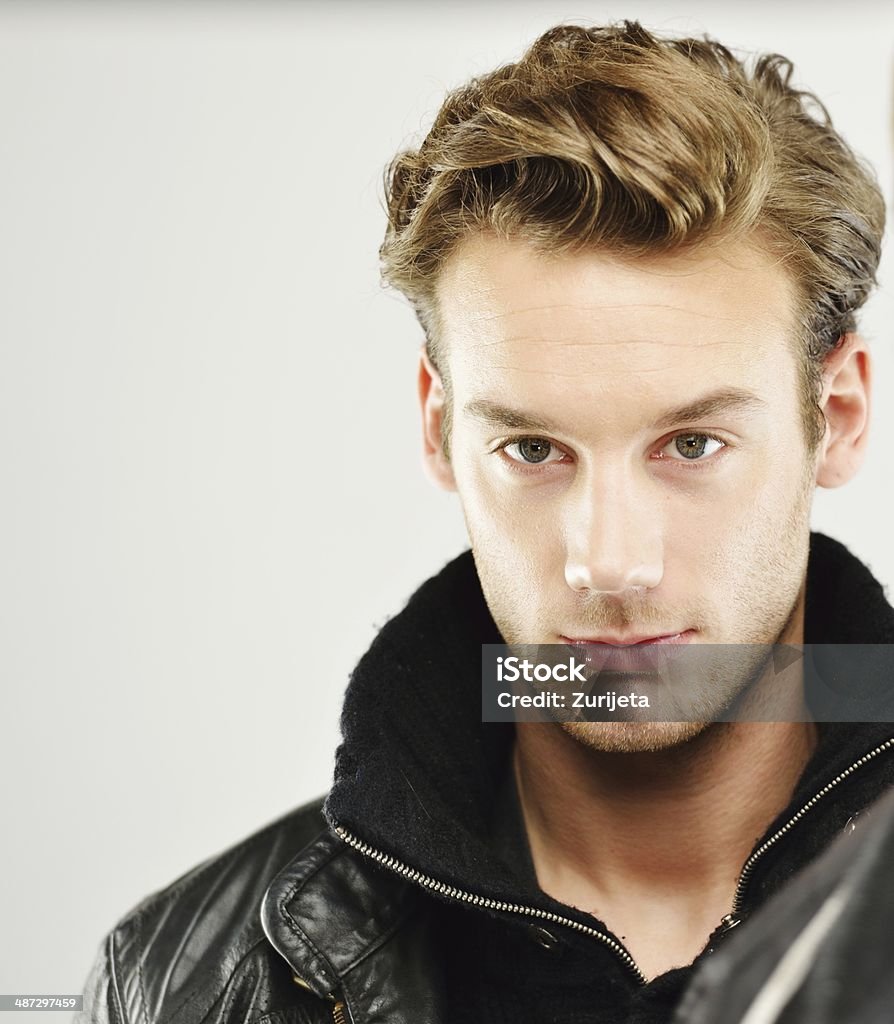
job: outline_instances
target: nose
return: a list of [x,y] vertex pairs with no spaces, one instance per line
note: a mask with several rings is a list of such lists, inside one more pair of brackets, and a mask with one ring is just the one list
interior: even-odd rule
[[569,491],[565,514],[566,559],[565,578],[568,586],[576,592],[589,591],[611,594],[648,590],[658,586],[663,576],[663,546],[661,517],[656,498],[645,482],[638,482],[620,467],[613,470],[604,467],[586,477],[581,475],[573,492]]

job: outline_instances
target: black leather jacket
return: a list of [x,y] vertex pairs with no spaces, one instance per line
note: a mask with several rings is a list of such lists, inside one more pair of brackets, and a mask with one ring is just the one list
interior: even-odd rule
[[[201,865],[134,909],[108,937],[86,987],[84,1020],[114,1024],[163,1021],[181,1024],[300,1022],[304,1024],[351,1020],[342,1002],[349,991],[357,1020],[414,1024],[435,1019],[425,968],[425,920],[413,912],[418,892],[346,846],[327,829],[318,800],[278,820],[235,847]],[[419,985],[413,986],[414,966],[420,972]],[[396,987],[395,970],[402,976]]]
[[225,853],[194,869],[161,893],[141,903],[109,936],[86,987],[84,1019],[107,1024],[166,1022],[173,1024],[333,1024],[430,1024],[443,1020],[444,992],[438,987],[437,946],[418,889],[346,845],[326,828],[319,800],[288,815]]
[[[334,787],[327,798],[292,812],[143,901],[108,936],[86,987],[83,1020],[115,1024],[257,1024],[336,1021],[357,1024],[446,1024],[449,1010],[434,901],[458,907],[472,926],[485,913],[490,920],[592,933],[616,976],[612,991],[644,989],[634,967],[610,949],[613,938],[593,917],[558,903],[538,890],[520,893],[516,880],[491,857],[481,827],[493,810],[493,781],[511,743],[512,727],[480,724],[480,642],[493,642],[493,629],[473,569],[467,554],[422,587],[402,613],[388,623],[354,673],[346,697]],[[846,829],[849,821],[894,783],[894,728],[882,724],[829,727],[789,804],[754,846],[757,857],[745,872],[735,918],[744,920]],[[894,642],[894,613],[868,571],[836,543],[814,534],[808,571],[807,632],[849,642]],[[667,1021],[680,997],[676,993],[659,1018]],[[627,1011],[599,1016],[600,1020],[627,1020]],[[701,957],[724,941],[722,927]]]

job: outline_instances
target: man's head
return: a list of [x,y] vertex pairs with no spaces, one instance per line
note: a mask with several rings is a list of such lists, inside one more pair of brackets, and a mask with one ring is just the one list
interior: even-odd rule
[[[382,251],[385,277],[411,298],[427,336],[420,374],[428,469],[441,484],[459,491],[482,584],[495,620],[508,642],[547,643],[586,639],[628,640],[683,631],[700,643],[769,643],[797,637],[813,484],[837,485],[854,473],[865,445],[868,404],[868,355],[854,331],[854,316],[874,280],[885,212],[877,187],[827,121],[810,117],[807,97],[788,86],[790,66],[778,57],[759,60],[752,76],[721,45],[697,40],[660,41],[635,25],[607,29],[557,28],[545,34],[521,60],[449,96],[420,150],[400,155],[389,170],[390,227]],[[648,727],[573,726],[593,746],[665,746],[691,736],[699,726],[656,723]]]

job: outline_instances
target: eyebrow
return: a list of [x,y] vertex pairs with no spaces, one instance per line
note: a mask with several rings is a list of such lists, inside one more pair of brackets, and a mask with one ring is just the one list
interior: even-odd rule
[[[737,387],[726,387],[711,392],[661,414],[651,427],[658,429],[670,427],[681,422],[701,420],[721,413],[738,412],[753,412],[766,408],[767,403],[755,393]],[[492,425],[511,429],[538,430],[548,432],[560,432],[561,428],[550,420],[521,411],[488,399],[481,398],[469,400],[464,407],[465,412]]]

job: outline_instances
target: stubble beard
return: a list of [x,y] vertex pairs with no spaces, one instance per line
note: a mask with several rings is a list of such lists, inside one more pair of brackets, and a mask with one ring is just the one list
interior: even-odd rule
[[[664,751],[693,742],[699,736],[714,734],[721,739],[736,723],[719,719],[747,694],[767,666],[773,645],[787,637],[801,600],[809,543],[809,521],[814,478],[808,457],[805,472],[781,530],[762,528],[761,508],[755,509],[754,526],[744,544],[749,557],[743,568],[733,552],[726,552],[724,564],[718,568],[729,579],[736,579],[734,621],[749,624],[735,636],[719,642],[757,646],[752,657],[743,659],[735,678],[727,680],[721,697],[707,682],[699,703],[706,711],[704,719],[681,721],[560,722],[561,728],[576,741],[593,750],[608,753],[641,753]],[[498,628],[508,645],[532,642],[513,626],[517,594],[510,577],[504,577],[494,565],[479,561],[479,553],[473,541],[473,551],[487,602]],[[764,522],[774,521],[769,510]]]

